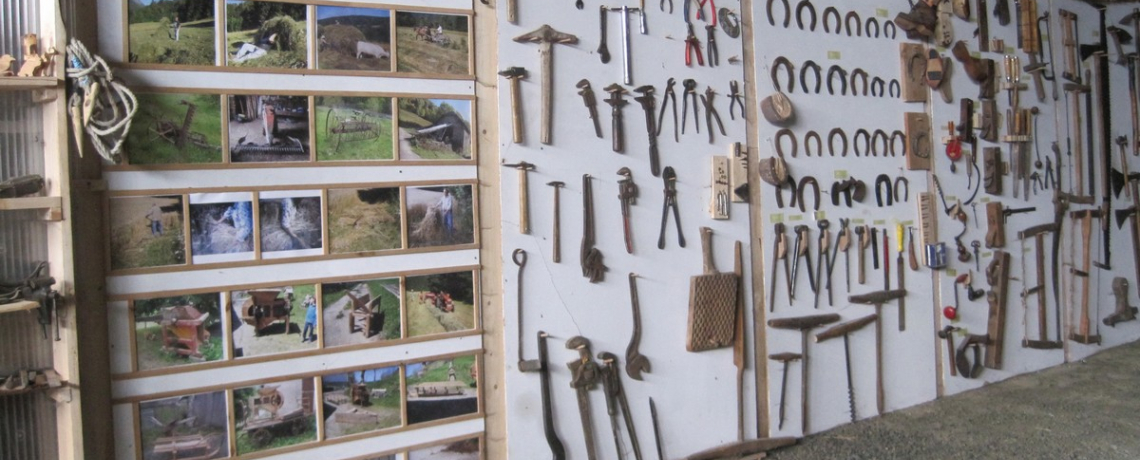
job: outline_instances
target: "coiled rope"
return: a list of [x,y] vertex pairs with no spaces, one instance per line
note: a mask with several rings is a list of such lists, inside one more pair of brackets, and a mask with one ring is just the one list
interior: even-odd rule
[[68,57],[67,76],[74,90],[67,100],[77,144],[82,157],[82,131],[86,132],[88,137],[100,156],[112,162],[119,162],[123,142],[126,138],[138,106],[137,98],[126,86],[115,80],[111,69],[101,57],[90,53],[82,43],[72,37],[67,47]]

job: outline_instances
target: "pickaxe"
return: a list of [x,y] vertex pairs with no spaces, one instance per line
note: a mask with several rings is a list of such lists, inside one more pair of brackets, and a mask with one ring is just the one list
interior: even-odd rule
[[552,105],[553,95],[553,45],[558,44],[576,44],[578,40],[577,36],[557,31],[548,25],[544,25],[534,31],[515,37],[514,41],[521,43],[538,43],[541,62],[541,87],[542,95],[541,136],[540,140],[542,144],[551,145],[551,125],[553,109]]

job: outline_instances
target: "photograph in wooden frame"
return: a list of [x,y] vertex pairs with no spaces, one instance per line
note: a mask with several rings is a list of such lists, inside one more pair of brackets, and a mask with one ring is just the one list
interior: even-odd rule
[[384,278],[382,279],[329,283],[322,284],[322,299],[323,342],[325,347],[332,347],[379,342],[401,338],[400,282],[398,278]]
[[254,229],[252,203],[252,192],[229,192],[227,193],[189,194],[189,216],[192,262],[196,264],[254,260]]
[[474,277],[472,271],[406,277],[406,306],[408,318],[408,337],[413,337],[471,330],[475,327]]
[[222,148],[222,130],[221,97],[212,94],[164,93],[137,93],[138,109],[125,144],[125,156],[131,165],[219,163],[223,161]]
[[303,69],[308,67],[307,62],[308,41],[307,36],[307,5],[298,3],[273,2],[245,0],[226,0],[226,65],[240,67],[279,68]]
[[229,305],[234,358],[259,356],[312,349],[316,348],[319,329],[317,318],[316,288],[312,283],[285,286],[231,291]]
[[314,378],[303,379],[283,381],[252,386],[233,390],[234,418],[236,422],[236,435],[237,455],[242,455],[290,446],[317,440],[315,402],[316,396]]
[[381,455],[377,456],[367,457],[361,460],[397,460],[397,456],[394,454],[387,454],[385,455]]
[[478,376],[476,355],[468,355],[449,359],[407,364],[405,370],[407,399],[406,404],[408,424],[410,425],[477,413],[479,405],[477,384]]
[[204,293],[169,297],[138,299],[133,301],[136,370],[145,371],[215,361],[224,360],[224,326],[221,293]]
[[377,71],[387,72],[392,70],[391,48],[391,10],[387,9],[316,5],[318,46],[317,53],[317,69],[330,70]]
[[472,438],[430,446],[409,451],[407,455],[407,460],[480,460],[480,440],[477,436]]
[[240,95],[230,95],[228,99],[228,127],[230,160],[234,163],[261,162],[305,162],[311,160],[309,98],[304,96]]
[[402,425],[400,366],[385,367],[325,375],[321,376],[325,438],[329,439],[397,427]]
[[165,460],[173,458],[190,458],[206,460],[229,457],[229,419],[225,390],[217,392],[194,394],[140,402],[138,406],[140,445],[143,460]]
[[406,187],[406,213],[408,221],[409,246],[413,248],[470,244],[474,243],[474,222],[472,185],[442,185],[438,186]]
[[186,260],[183,197],[176,195],[170,196],[145,196],[113,197],[109,199],[109,217],[110,259],[112,270],[178,265],[184,265]]
[[307,191],[268,191],[259,193],[259,204],[260,251],[263,259],[269,259],[323,255],[323,222],[321,198],[321,190],[309,190]]
[[467,15],[427,13],[417,13],[400,11],[396,13],[397,71],[422,74],[467,75],[471,74],[470,63],[470,48],[469,19]]
[[216,64],[215,47],[216,34],[215,5],[214,0],[127,0],[128,40],[128,61],[132,63],[149,64],[212,66]]
[[328,189],[328,219],[330,252],[336,254],[378,251],[402,248],[400,188],[395,187],[381,188],[353,189]]
[[399,159],[404,160],[472,160],[471,113],[471,101],[460,99],[399,98],[398,102],[399,116]]
[[326,161],[390,160],[394,158],[395,148],[393,138],[392,98],[388,97],[317,96],[315,106],[315,126],[317,161]]

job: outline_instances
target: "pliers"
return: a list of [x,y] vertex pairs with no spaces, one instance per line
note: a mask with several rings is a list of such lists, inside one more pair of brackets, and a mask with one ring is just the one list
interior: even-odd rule
[[663,125],[663,119],[666,108],[671,98],[672,102],[672,110],[674,122],[674,132],[675,142],[679,142],[678,125],[677,120],[678,120],[676,107],[675,82],[676,82],[674,78],[669,78],[663,94],[662,103],[660,112],[657,123],[655,136],[659,136]]
[[705,21],[709,21],[704,14],[703,8],[706,3],[709,3],[711,7],[709,16],[711,16],[711,22],[714,27],[717,25],[717,10],[714,0],[683,0],[685,1],[683,14],[686,22],[687,23],[691,22],[689,18],[689,7],[690,3],[697,3],[697,8],[696,19]]
[[739,91],[739,81],[733,80],[729,82],[730,91],[727,97],[730,99],[730,116],[731,120],[735,120],[734,112],[737,105],[741,106],[742,119],[745,119],[745,108],[743,100],[743,97]]
[[706,117],[706,124],[708,128],[709,143],[714,143],[714,132],[712,123],[714,119],[716,121],[722,136],[727,136],[721,119],[713,104],[713,99],[716,93],[711,87],[707,87],[705,94],[700,97],[705,107]]
[[715,38],[716,25],[707,25],[705,26],[707,33],[707,52],[709,67],[714,67],[719,65],[719,54]]
[[679,209],[676,194],[676,183],[677,177],[673,167],[665,167],[662,173],[664,185],[664,204],[658,246],[659,249],[664,249],[666,228],[670,207],[672,211],[676,225],[678,236],[678,243],[681,248],[685,247],[685,242],[679,217]]
[[682,119],[681,128],[681,133],[684,134],[687,123],[687,114],[689,103],[690,95],[693,102],[692,104],[694,111],[694,121],[696,132],[699,133],[699,118],[698,95],[695,90],[698,83],[693,79],[687,79],[683,81],[684,91],[682,99],[683,99]]
[[685,62],[686,66],[691,66],[693,52],[695,52],[698,63],[700,66],[704,66],[704,60],[702,54],[699,40],[695,35],[692,23],[687,23],[688,31],[685,41],[686,45],[686,52]]

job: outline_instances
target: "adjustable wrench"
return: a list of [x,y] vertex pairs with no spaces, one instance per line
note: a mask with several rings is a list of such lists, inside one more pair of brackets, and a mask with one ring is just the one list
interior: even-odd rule
[[633,451],[635,460],[642,460],[639,443],[629,407],[620,379],[620,372],[617,367],[617,356],[608,352],[600,352],[597,357],[602,361],[601,378],[606,399],[608,413],[611,419],[611,425],[615,439],[619,459],[623,459],[624,455],[620,440],[620,433],[617,426],[616,414],[617,410],[621,410]]
[[637,185],[633,181],[631,170],[627,167],[623,167],[616,172],[623,178],[618,181],[619,193],[618,197],[621,203],[621,208],[623,228],[623,234],[627,253],[632,254],[633,248],[630,213],[630,206],[636,203],[637,198],[639,194]]
[[566,343],[566,349],[577,350],[579,354],[579,359],[566,363],[572,374],[570,386],[576,390],[579,410],[583,429],[583,434],[589,460],[596,460],[596,451],[592,427],[593,427],[590,408],[589,391],[593,389],[601,377],[601,370],[597,362],[592,360],[589,340],[580,336],[576,336],[569,339]]

